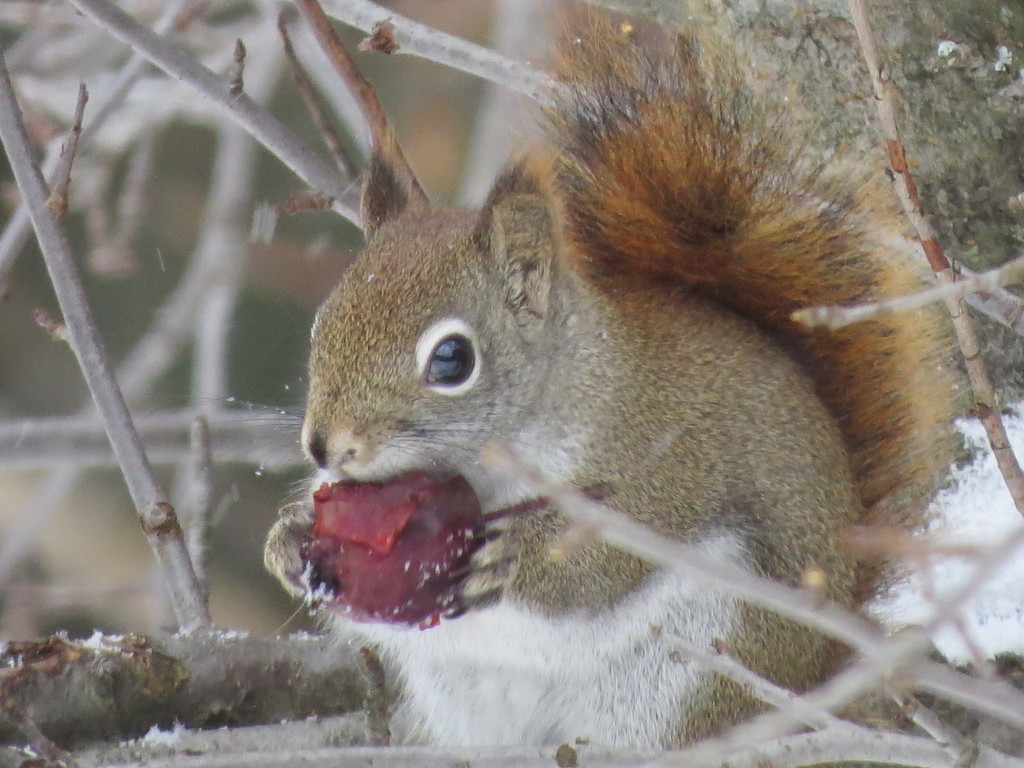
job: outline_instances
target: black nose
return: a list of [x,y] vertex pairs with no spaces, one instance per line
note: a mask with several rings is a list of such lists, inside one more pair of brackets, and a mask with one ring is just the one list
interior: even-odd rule
[[327,451],[326,440],[323,433],[318,430],[314,430],[311,435],[307,448],[308,452],[310,456],[319,468],[325,469],[327,465]]

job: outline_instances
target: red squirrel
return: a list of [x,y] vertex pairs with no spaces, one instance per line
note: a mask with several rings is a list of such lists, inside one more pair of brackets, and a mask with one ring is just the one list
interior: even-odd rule
[[[319,311],[313,332],[303,444],[324,479],[384,480],[412,470],[467,478],[486,512],[535,498],[537,492],[480,464],[479,451],[488,442],[509,445],[557,480],[580,489],[601,487],[606,502],[660,532],[789,585],[817,574],[828,598],[855,610],[884,582],[879,565],[860,561],[843,547],[843,533],[856,524],[917,525],[929,486],[946,461],[946,430],[952,407],[945,324],[929,310],[886,315],[836,331],[810,330],[791,321],[792,311],[812,305],[857,303],[918,290],[918,270],[899,249],[899,226],[881,188],[806,163],[782,112],[750,95],[728,66],[709,61],[693,39],[641,35],[633,25],[591,20],[558,46],[554,105],[547,110],[547,145],[502,173],[479,212],[431,206],[394,146],[378,144],[361,195],[366,248]],[[462,592],[470,611],[425,632],[376,623],[353,627],[378,645],[401,679],[403,738],[443,744],[556,744],[582,738],[598,744],[653,748],[691,742],[757,711],[760,705],[732,681],[671,659],[651,625],[706,648],[721,640],[747,666],[783,686],[803,691],[831,673],[846,655],[842,645],[787,619],[699,586],[599,541],[559,559],[548,547],[568,523],[555,507],[505,521],[474,558]],[[288,506],[267,541],[266,562],[286,587],[298,593],[313,506]]]

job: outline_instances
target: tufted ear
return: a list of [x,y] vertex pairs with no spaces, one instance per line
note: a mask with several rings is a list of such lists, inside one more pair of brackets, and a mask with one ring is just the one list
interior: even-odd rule
[[429,204],[418,183],[402,157],[402,162],[395,162],[378,151],[371,156],[370,166],[364,177],[360,207],[360,215],[365,238],[369,240],[380,226],[402,214],[407,208],[419,206],[425,207]]
[[508,167],[496,181],[480,213],[476,228],[476,238],[482,250],[492,261],[505,285],[505,302],[524,324],[547,315],[557,245],[553,218],[546,189],[540,179],[521,163]]

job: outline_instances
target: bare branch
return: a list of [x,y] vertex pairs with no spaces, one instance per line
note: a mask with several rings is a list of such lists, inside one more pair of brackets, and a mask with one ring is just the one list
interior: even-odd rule
[[[516,141],[537,132],[540,123],[529,109],[537,105],[526,102],[521,95],[493,83],[488,83],[481,106],[477,113],[473,133],[466,153],[467,157],[458,197],[460,205],[475,207],[482,205],[492,184],[503,166],[514,153]],[[497,52],[506,55],[531,56],[544,53],[548,46],[547,36],[538,33],[536,20],[544,9],[544,0],[501,0],[495,3],[491,32]]]
[[[965,300],[968,305],[995,321],[1010,329],[1019,335],[1024,336],[1024,299],[1004,289],[996,289],[989,291],[981,291],[965,296]],[[956,271],[970,278],[977,274],[959,262],[955,262],[954,267]]]
[[[848,0],[854,23],[872,81],[881,130],[888,149],[895,190],[905,213],[941,286],[945,286],[955,281],[955,275],[940,243],[925,216],[915,182],[909,168],[896,117],[897,107],[895,86],[881,64],[863,0]],[[977,403],[974,411],[985,428],[996,460],[1018,512],[1024,516],[1024,473],[1012,449],[1001,417],[993,388],[984,365],[979,344],[970,317],[963,311],[962,300],[947,296],[946,301]]]
[[118,219],[113,230],[109,226],[109,220],[104,211],[104,201],[99,197],[89,209],[96,209],[96,213],[88,216],[90,222],[94,215],[100,217],[107,230],[98,237],[90,231],[91,238],[89,258],[89,269],[98,274],[123,276],[137,273],[138,265],[131,249],[147,209],[150,196],[147,187],[150,180],[156,143],[156,130],[148,129],[140,136],[133,149],[117,204]]
[[213,503],[213,456],[208,418],[199,415],[193,421],[190,432],[190,460],[184,464],[186,470],[181,473],[185,501],[182,505],[186,543],[204,598],[209,603],[209,584],[207,578],[207,564],[212,524]]
[[[29,715],[47,737],[66,745],[80,745],[101,739],[122,739],[140,736],[156,721],[198,727],[221,721],[227,711],[238,724],[277,722],[289,716],[299,719],[318,712],[326,715],[360,711],[367,687],[353,650],[325,638],[303,635],[281,638],[250,638],[241,633],[204,632],[155,640],[138,635],[106,636],[98,634],[81,642],[55,636],[42,641],[9,643],[1,655],[0,693]],[[12,741],[11,725],[0,716],[0,742]]]
[[356,713],[337,716],[317,716],[298,721],[285,721],[273,724],[214,729],[194,730],[178,726],[157,732],[153,728],[143,738],[122,744],[92,746],[76,752],[82,768],[139,765],[173,768],[205,765],[227,768],[234,766],[272,765],[276,768],[303,764],[292,760],[292,752],[303,751],[328,755],[323,762],[315,761],[307,765],[346,765],[335,761],[344,759],[348,747],[366,744],[368,737],[365,717]]
[[358,222],[358,210],[353,187],[339,178],[335,170],[304,144],[276,118],[246,94],[231,95],[220,77],[199,63],[185,51],[155,34],[107,0],[70,0],[75,7],[114,36],[142,54],[155,65],[225,111],[247,132],[270,151],[310,187],[334,197],[334,210],[354,223]]
[[351,89],[361,107],[370,129],[374,150],[392,163],[400,176],[409,179],[410,191],[415,203],[426,203],[426,197],[399,145],[387,117],[371,83],[362,75],[316,0],[295,0],[297,6],[335,70]]
[[416,55],[474,75],[517,91],[543,104],[550,104],[550,91],[558,86],[556,81],[548,75],[522,62],[505,57],[490,50],[410,20],[367,0],[326,0],[324,4],[330,15],[369,34],[381,23],[390,23],[393,27],[393,37],[397,47],[395,53]]
[[[256,145],[227,119],[220,128],[212,178],[205,206],[207,220],[186,272],[164,304],[156,311],[154,324],[125,357],[116,374],[128,402],[140,401],[175,360],[194,329],[207,296],[214,287],[237,284],[246,261],[239,230],[243,229],[251,188]],[[7,442],[0,450],[6,461],[27,461],[22,465],[51,470],[41,484],[42,489],[20,513],[18,525],[0,543],[0,583],[4,582],[35,536],[60,509],[81,468],[92,466],[112,466],[114,459],[101,425],[95,420],[91,403],[86,404],[80,416],[67,420],[62,437],[61,421],[19,422],[6,431],[0,426],[0,443]],[[228,424],[210,415],[218,461],[259,463],[269,470],[300,464],[292,430],[272,427],[288,420],[279,411],[224,414]],[[179,463],[188,457],[187,429],[195,413],[187,412],[169,420],[165,413],[141,418],[151,461]],[[257,66],[275,66],[272,53],[258,60]],[[271,78],[255,78],[256,88],[270,87]]]
[[936,301],[962,301],[969,293],[990,292],[1002,287],[1019,281],[1024,274],[1024,254],[996,269],[942,285],[910,295],[897,297],[882,301],[851,306],[825,306],[804,308],[792,313],[792,319],[811,327],[826,327],[830,329],[838,329],[854,323],[885,315],[919,308]]
[[242,39],[236,39],[233,55],[234,64],[229,78],[228,91],[232,97],[236,97],[244,91],[244,69],[246,54],[246,49]]
[[[283,765],[328,765],[343,768],[371,765],[393,768],[449,768],[454,765],[496,768],[549,768],[554,765],[584,765],[590,768],[720,768],[724,763],[733,768],[798,768],[823,764],[875,763],[922,768],[950,768],[949,758],[937,744],[925,738],[853,728],[792,736],[745,750],[730,753],[726,759],[687,762],[686,752],[665,752],[654,755],[647,751],[602,748],[588,745],[536,747],[360,747],[332,746],[323,736],[324,729],[286,724],[203,734],[180,733],[181,745],[142,746],[138,754],[118,761],[116,753],[92,751],[78,755],[83,766],[99,765],[117,768],[278,768]],[[1023,768],[1024,761],[984,747],[979,756],[976,768]],[[347,726],[342,722],[341,740],[359,728],[358,722]],[[564,755],[568,750],[579,762],[559,761],[555,754]]]
[[[279,411],[264,409],[230,411],[218,409],[188,409],[180,411],[142,413],[134,422],[144,441],[150,461],[155,464],[178,464],[190,458],[189,431],[194,418],[201,415],[209,420],[213,447],[219,464],[259,464],[269,472],[306,466],[296,442],[298,416],[286,417]],[[87,468],[117,466],[102,424],[94,415],[75,416],[26,419],[0,422],[0,466],[24,469],[52,469],[55,464],[65,467]]]
[[[101,127],[141,76],[147,61],[140,53],[134,52],[114,77],[109,89],[96,98],[88,120],[84,124],[82,133],[86,140]],[[25,206],[21,204],[12,216],[0,238],[0,288],[4,285],[14,261],[27,239],[30,230],[28,213]],[[174,30],[182,9],[188,6],[190,0],[170,0],[152,29],[155,35],[166,35]],[[48,154],[44,166],[45,175],[52,183],[60,154],[56,150]]]
[[61,153],[54,181],[50,187],[50,193],[47,204],[54,216],[60,218],[67,210],[71,172],[79,140],[82,130],[82,123],[85,105],[88,100],[88,93],[84,83],[80,83],[79,90],[73,121]]
[[353,179],[358,175],[357,165],[346,149],[338,127],[331,117],[309,76],[296,56],[288,30],[288,12],[282,11],[278,17],[278,28],[293,77],[309,113],[324,139],[340,171],[346,178]]
[[[762,768],[767,765],[776,768],[793,768],[823,764],[872,763],[923,768],[949,768],[949,757],[941,746],[930,740],[905,735],[850,728],[789,736],[735,753],[730,753],[726,761],[730,768]],[[1022,768],[1024,761],[984,747],[975,764],[976,768]],[[670,754],[660,763],[665,766],[676,766],[690,768],[720,768],[723,760],[692,761],[685,751],[678,758]]]
[[917,725],[930,736],[944,749],[957,766],[967,768],[974,765],[977,759],[980,745],[976,742],[971,743],[942,721],[937,714],[925,706],[911,694],[890,687],[890,693],[905,714]]
[[663,642],[675,659],[683,663],[691,661],[720,674],[738,683],[758,699],[790,715],[794,721],[817,730],[833,727],[844,727],[848,725],[824,709],[808,704],[804,698],[765,679],[744,666],[724,649],[714,653],[697,647],[678,635],[663,634]]
[[481,460],[487,465],[530,485],[540,495],[548,497],[558,510],[584,526],[589,533],[655,564],[671,568],[701,583],[710,584],[734,596],[778,612],[868,652],[879,649],[884,640],[877,626],[831,603],[822,604],[804,592],[755,575],[734,564],[709,557],[702,549],[682,541],[675,541],[659,535],[627,515],[552,480],[507,450],[490,446],[481,455]]
[[914,670],[913,688],[928,692],[1019,729],[1024,729],[1024,697],[1005,682],[984,680],[967,676],[939,663],[930,661],[919,661]]
[[[506,450],[490,447],[481,455],[483,462],[536,489],[591,536],[598,535],[610,544],[734,596],[774,611],[843,641],[861,654],[863,659],[806,696],[807,704],[831,710],[843,706],[874,686],[891,672],[913,661],[913,671],[904,671],[908,679],[925,688],[938,684],[955,689],[949,677],[921,667],[918,658],[930,646],[929,636],[954,618],[960,606],[1024,546],[1024,527],[993,548],[961,587],[936,604],[933,618],[918,629],[905,631],[887,640],[876,626],[832,603],[823,603],[812,594],[755,576],[732,563],[715,560],[695,546],[662,537],[631,518],[545,477],[542,473]],[[787,713],[775,712],[760,716],[715,739],[707,740],[686,751],[695,760],[729,749],[760,743],[789,731],[795,723]],[[954,673],[977,695],[973,707],[980,709],[979,699],[986,699],[983,711],[1014,726],[1024,727],[1024,696]],[[1007,697],[1018,702],[1015,708],[1007,706]],[[955,700],[955,690],[942,694]]]
[[28,209],[67,326],[71,344],[95,402],[104,418],[105,427],[148,537],[166,573],[178,621],[184,628],[209,626],[209,616],[204,606],[174,513],[154,479],[129,413],[109,366],[78,279],[76,269],[58,225],[46,204],[48,193],[41,175],[34,164],[9,75],[0,55],[0,134],[16,180]]

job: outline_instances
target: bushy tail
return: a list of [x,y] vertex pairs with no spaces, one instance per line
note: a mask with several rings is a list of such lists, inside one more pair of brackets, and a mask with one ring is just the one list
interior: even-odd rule
[[[949,459],[943,445],[954,402],[944,319],[931,310],[892,315],[837,331],[807,330],[789,319],[794,310],[808,306],[858,303],[915,291],[921,284],[907,258],[884,243],[897,241],[891,213],[879,201],[887,198],[858,183],[830,181],[801,160],[800,147],[787,134],[784,117],[758,105],[727,67],[708,66],[695,42],[640,44],[630,30],[593,20],[582,34],[577,28],[561,47],[556,72],[566,85],[550,113],[550,138],[555,147],[555,178],[568,236],[582,265],[597,280],[624,274],[674,281],[715,300],[754,321],[784,342],[815,378],[819,395],[838,419],[851,455],[861,497],[877,522],[902,522],[892,509],[920,510],[921,494]],[[880,504],[899,492],[900,504]]]

